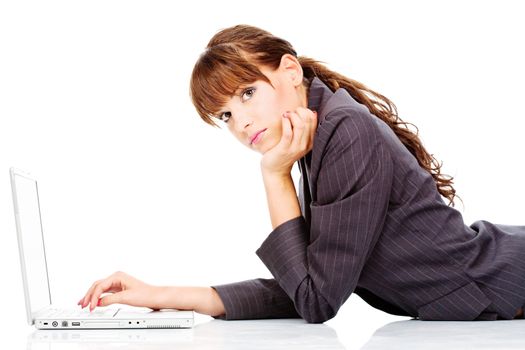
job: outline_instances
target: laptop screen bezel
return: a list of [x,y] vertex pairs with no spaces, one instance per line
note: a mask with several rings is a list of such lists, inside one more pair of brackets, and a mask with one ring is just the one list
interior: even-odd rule
[[34,182],[36,188],[38,211],[40,223],[43,254],[45,263],[46,280],[47,284],[49,306],[51,303],[51,296],[48,272],[45,245],[42,226],[40,204],[38,189],[38,184],[36,179],[28,173],[19,169],[14,168],[10,168],[10,174],[14,209],[18,244],[24,292],[28,325],[34,325],[35,315],[39,310],[32,310],[29,290],[25,254],[24,254],[22,226],[20,221],[19,212],[19,206],[16,185],[16,176],[23,177]]

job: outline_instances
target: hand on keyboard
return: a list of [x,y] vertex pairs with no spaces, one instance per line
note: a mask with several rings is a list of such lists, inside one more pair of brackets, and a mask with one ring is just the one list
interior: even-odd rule
[[[147,307],[153,309],[159,309],[164,308],[158,305],[154,305],[159,301],[160,287],[153,286],[145,283],[122,272],[117,272],[104,279],[97,281],[91,286],[86,294],[78,303],[83,308],[90,304],[90,311],[94,309],[98,306],[106,306],[116,303],[132,305],[132,306]],[[105,296],[101,297],[102,293],[114,293]]]

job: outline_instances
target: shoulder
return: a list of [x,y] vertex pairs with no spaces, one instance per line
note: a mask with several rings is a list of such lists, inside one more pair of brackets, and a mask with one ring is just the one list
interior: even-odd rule
[[321,134],[320,141],[316,146],[320,147],[314,152],[315,168],[318,172],[317,181],[317,202],[322,204],[333,203],[346,199],[358,192],[365,195],[370,197],[369,191],[373,191],[375,196],[385,195],[390,192],[393,175],[393,164],[391,156],[376,122],[377,117],[365,110],[351,106],[341,106],[328,112],[320,130]]
[[378,118],[371,114],[365,106],[362,108],[357,108],[353,106],[343,106],[332,110],[327,114],[323,124],[325,129],[329,130],[334,133],[342,133],[351,134],[356,136],[363,135],[371,136],[377,132],[378,126],[376,120]]
[[343,145],[348,146],[355,142],[372,145],[377,143],[380,137],[380,128],[379,124],[380,120],[370,112],[366,106],[357,102],[343,89],[339,89],[328,102],[323,110],[320,114],[317,132],[317,145],[322,149],[329,147],[334,147],[338,148]]
[[375,169],[380,162],[387,161],[390,157],[389,151],[380,127],[381,120],[377,117],[369,112],[367,107],[360,105],[361,107],[354,105],[341,105],[328,111],[318,128],[317,138],[314,141],[314,158],[324,167],[328,165],[332,165],[338,167],[349,167],[353,169],[358,163],[362,164],[366,164],[369,169]]
[[365,187],[369,181],[376,181],[375,191],[387,190],[391,183],[393,168],[391,155],[385,142],[381,128],[382,120],[371,113],[366,106],[356,102],[345,90],[337,90],[321,111],[318,127],[314,141],[311,165],[312,182],[317,186],[314,190],[317,195],[316,202],[321,203],[333,203]]
[[371,114],[367,107],[354,99],[349,92],[342,88],[336,90],[323,107],[321,111],[318,111],[319,117],[319,126],[327,132],[331,132],[337,130],[342,126],[347,126],[354,123],[356,127],[363,128],[377,128],[376,121],[373,119],[379,119],[372,114]]

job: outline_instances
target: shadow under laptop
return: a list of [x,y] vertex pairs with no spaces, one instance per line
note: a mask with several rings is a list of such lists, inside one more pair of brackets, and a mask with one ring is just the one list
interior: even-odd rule
[[422,350],[440,350],[444,349],[451,350],[462,349],[525,349],[525,320],[521,319],[513,320],[481,321],[429,321],[411,320],[395,321],[377,329],[370,339],[361,349],[366,350],[402,349],[407,350],[413,349]]
[[50,349],[79,348],[111,349],[115,348],[138,349],[173,349],[175,345],[177,349],[248,349],[256,347],[260,349],[345,349],[339,341],[334,329],[324,324],[309,324],[301,319],[244,320],[236,321],[214,320],[200,323],[189,329],[150,329],[74,330],[37,330],[28,336],[27,349]]

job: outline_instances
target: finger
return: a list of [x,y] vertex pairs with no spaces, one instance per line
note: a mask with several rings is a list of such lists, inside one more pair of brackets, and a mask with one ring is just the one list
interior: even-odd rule
[[121,304],[125,304],[133,306],[144,307],[149,307],[153,306],[151,300],[147,300],[148,295],[147,291],[141,290],[136,290],[127,289],[120,292],[103,296],[98,301],[98,306],[106,306],[117,303]]
[[[96,282],[95,282],[86,295],[86,296],[79,301],[79,305],[83,308],[90,304],[93,298],[93,294],[95,291],[97,287],[98,287],[108,279],[104,280],[100,280]],[[112,284],[108,289],[104,290],[104,292],[116,292],[121,290],[119,285]]]
[[88,303],[90,306],[90,311],[95,308],[99,298],[102,293],[108,291],[113,288],[113,277],[108,277],[108,278],[102,281],[96,285],[86,302],[86,306]]
[[300,107],[296,110],[298,114],[304,117],[305,125],[304,136],[301,140],[301,145],[300,143],[301,150],[306,150],[306,152],[310,150],[313,145],[313,141],[317,127],[317,112],[306,108]]
[[106,306],[117,303],[123,303],[124,298],[127,291],[124,291],[116,293],[107,295],[99,299],[98,302],[97,306],[102,306],[100,307]]
[[[119,281],[119,283],[112,285],[116,286],[116,290],[115,291],[120,291],[121,285],[121,279],[127,276],[123,273],[119,271],[118,271],[105,278],[106,279],[101,279],[93,283],[93,284],[88,291],[83,299],[81,306],[84,308],[88,305],[92,299],[92,296],[93,292],[98,285],[103,282],[111,279],[115,280],[115,279]],[[109,293],[109,291],[113,291],[115,290],[108,290]]]
[[292,124],[286,111],[284,114],[283,112],[282,129],[282,134],[280,142],[279,142],[283,148],[284,147],[288,148],[292,140],[293,136]]
[[318,115],[317,111],[313,111],[313,121],[312,119],[313,126],[311,132],[311,136],[312,144],[315,137],[316,132],[318,127]]
[[309,116],[310,127],[309,130],[309,140],[308,138],[309,147],[312,147],[316,132],[318,123],[317,114],[317,112],[312,110],[307,109],[307,113]]
[[120,280],[117,278],[112,276],[108,278],[99,284],[97,286],[94,290],[90,300],[90,311],[92,311],[97,305],[100,298],[101,294],[110,290],[114,290],[119,288],[120,284]]
[[94,282],[85,295],[82,299],[80,304],[82,308],[86,307],[87,303],[90,299],[91,294],[94,289],[103,279],[102,279]]
[[298,115],[300,115],[304,123],[304,126],[303,137],[301,138],[300,147],[301,150],[308,150],[309,144],[310,146],[311,137],[313,126],[312,119],[313,119],[312,115],[312,111],[307,108],[299,107],[297,110]]
[[301,146],[304,142],[305,123],[302,117],[297,113],[293,111],[288,113],[293,126],[293,138],[290,145],[290,150],[295,153],[302,151]]

